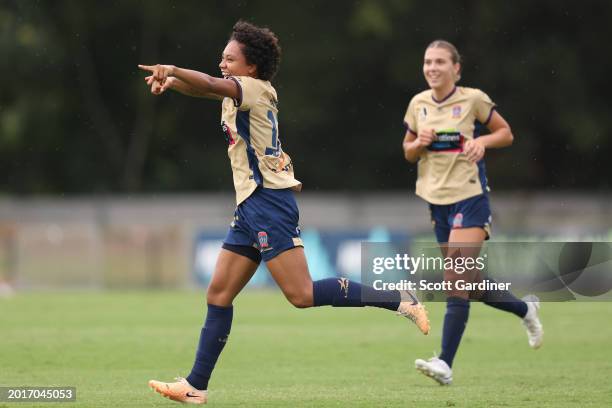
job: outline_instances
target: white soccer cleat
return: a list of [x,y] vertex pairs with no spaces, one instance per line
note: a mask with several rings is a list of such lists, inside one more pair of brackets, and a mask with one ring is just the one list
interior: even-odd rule
[[540,308],[540,300],[534,295],[527,295],[521,299],[527,304],[528,310],[522,322],[527,331],[529,346],[537,350],[542,344],[544,331],[538,316],[538,312]]
[[430,321],[429,323],[427,312],[425,308],[419,301],[415,294],[409,291],[402,291],[401,294],[402,301],[401,301],[396,313],[398,315],[403,316],[414,322],[423,334],[428,335],[430,328]]
[[177,382],[167,383],[154,380],[149,381],[149,387],[163,396],[172,400],[183,403],[200,404],[206,404],[207,400],[207,390],[198,390],[189,384],[185,378],[178,377],[176,378]]
[[441,385],[450,385],[452,382],[452,370],[445,361],[442,360],[437,357],[433,357],[428,360],[419,359],[415,360],[415,365],[416,369],[425,375],[431,378],[437,382]]

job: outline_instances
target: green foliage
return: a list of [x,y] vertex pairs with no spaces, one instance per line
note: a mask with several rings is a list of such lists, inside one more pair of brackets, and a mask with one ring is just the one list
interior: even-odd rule
[[233,23],[240,18],[271,27],[280,37],[284,54],[276,84],[280,100],[280,127],[283,146],[295,160],[297,175],[309,190],[412,189],[416,170],[402,159],[403,116],[410,97],[426,87],[420,67],[424,48],[432,39],[445,38],[456,44],[465,57],[462,84],[483,89],[500,105],[499,111],[511,123],[516,139],[513,148],[488,153],[488,172],[494,188],[609,188],[612,119],[607,111],[608,97],[604,89],[611,60],[603,39],[609,38],[612,3],[595,1],[562,4],[551,0],[536,2],[445,1],[421,2],[390,0],[282,2],[266,1],[203,2],[192,0],[177,2],[116,1],[106,3],[68,0],[49,2],[0,2],[0,74],[3,78],[0,93],[0,173],[0,191],[16,193],[70,193],[207,190],[231,189],[232,184],[225,144],[219,128],[220,104],[176,95],[150,96],[136,64],[162,62],[193,68],[216,75],[219,56]]

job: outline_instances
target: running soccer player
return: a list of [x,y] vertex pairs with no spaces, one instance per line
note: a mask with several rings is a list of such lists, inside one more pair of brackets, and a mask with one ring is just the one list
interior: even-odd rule
[[[485,93],[480,90],[455,85],[460,80],[461,62],[457,49],[448,41],[438,40],[431,43],[425,51],[423,72],[430,89],[415,95],[409,104],[404,120],[407,129],[403,143],[405,159],[413,163],[418,162],[418,176],[416,184],[416,194],[428,202],[436,238],[445,256],[457,253],[456,248],[460,247],[461,256],[477,256],[483,241],[490,237],[491,215],[484,159],[485,149],[506,147],[512,144],[513,136],[509,125],[497,111],[495,105]],[[428,360],[416,359],[415,364],[417,369],[442,385],[452,384],[452,365],[468,319],[470,303],[469,299],[477,299],[492,307],[512,313],[521,318],[527,330],[529,345],[534,348],[540,347],[543,339],[543,329],[538,317],[539,301],[535,298],[520,300],[507,291],[470,292],[456,289],[451,284],[451,290],[447,291],[447,305],[443,328],[441,355]],[[445,270],[444,281],[454,282],[459,279],[478,282],[482,279],[477,271],[470,271],[461,275],[451,270]],[[482,125],[491,130],[489,135],[479,135]]]
[[234,299],[252,277],[261,261],[265,262],[272,276],[290,303],[299,308],[329,305],[337,307],[355,307],[372,306],[391,310],[412,320],[425,335],[430,329],[425,309],[410,292],[380,291],[343,278],[334,278],[311,281],[298,225],[299,213],[293,192],[301,190],[301,183],[295,178],[292,160],[282,148],[279,136],[277,92],[270,83],[278,69],[281,52],[277,37],[271,30],[240,21],[234,25],[230,38],[223,51],[219,67],[223,78],[213,77],[203,73],[170,65],[138,66],[151,74],[145,78],[153,94],[159,95],[170,89],[192,96],[221,100],[221,125],[228,144],[228,154],[231,162],[237,205],[229,230],[223,244],[207,294],[208,309],[191,373],[175,382],[167,383],[151,380],[148,385],[162,395],[176,401],[191,403],[206,403],[208,384],[216,362],[227,341],[232,322]]

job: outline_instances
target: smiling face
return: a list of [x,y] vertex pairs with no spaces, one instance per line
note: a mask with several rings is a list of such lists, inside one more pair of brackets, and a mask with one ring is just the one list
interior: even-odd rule
[[223,77],[236,76],[246,76],[257,77],[257,66],[253,64],[248,63],[244,54],[242,51],[242,46],[237,40],[230,40],[227,44],[222,54],[221,61],[219,65]]
[[426,80],[430,88],[436,90],[450,92],[459,78],[460,64],[453,62],[452,55],[450,51],[444,48],[438,47],[431,47],[426,50],[424,58],[423,71]]

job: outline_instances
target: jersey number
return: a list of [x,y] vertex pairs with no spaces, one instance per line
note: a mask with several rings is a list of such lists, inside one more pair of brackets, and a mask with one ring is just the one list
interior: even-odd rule
[[267,113],[267,119],[271,122],[272,128],[272,147],[267,147],[265,151],[266,155],[278,156],[280,153],[280,144],[278,138],[277,121],[272,111],[270,109]]

